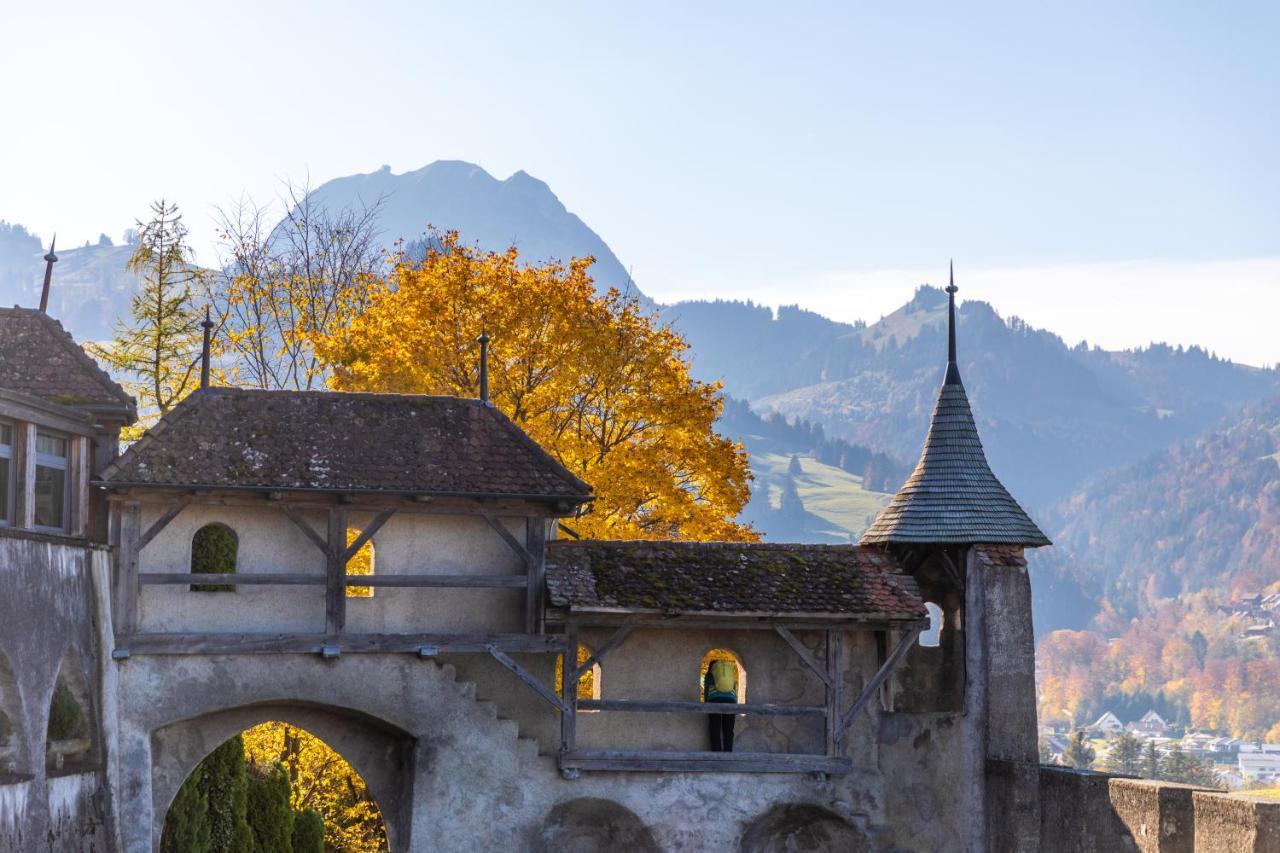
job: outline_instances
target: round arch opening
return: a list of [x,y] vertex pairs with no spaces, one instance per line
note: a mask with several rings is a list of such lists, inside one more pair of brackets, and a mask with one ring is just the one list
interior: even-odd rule
[[388,834],[381,809],[361,774],[323,739],[292,723],[270,720],[253,726],[228,739],[205,756],[182,784],[165,814],[159,850],[168,853],[208,848],[209,839],[230,839],[230,849],[280,850],[295,853],[382,853],[389,850]]

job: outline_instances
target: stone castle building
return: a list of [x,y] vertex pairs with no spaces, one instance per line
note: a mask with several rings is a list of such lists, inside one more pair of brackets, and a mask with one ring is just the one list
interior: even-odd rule
[[[988,468],[956,360],[953,287],[948,362],[924,450],[914,472],[857,546],[564,540],[558,523],[591,499],[590,490],[484,399],[201,388],[120,453],[119,430],[137,418],[133,402],[43,311],[0,308],[0,795],[0,851],[154,851],[176,790],[204,756],[231,736],[268,719],[293,723],[324,739],[362,774],[382,813],[392,850],[883,851],[1192,850],[1264,850],[1267,813],[1183,789],[1038,766],[1030,583],[1023,551],[1049,542]],[[739,674],[738,704],[710,706],[699,699],[709,659],[731,660]],[[737,715],[735,751],[709,752],[706,713],[727,708]],[[371,545],[373,557],[357,575],[352,560]]]

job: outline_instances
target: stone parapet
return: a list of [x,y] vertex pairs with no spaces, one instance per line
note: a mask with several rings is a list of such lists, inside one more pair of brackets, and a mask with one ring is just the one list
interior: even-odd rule
[[1280,802],[1242,796],[1224,796],[1196,792],[1193,796],[1194,820],[1194,850],[1198,853],[1280,853]]

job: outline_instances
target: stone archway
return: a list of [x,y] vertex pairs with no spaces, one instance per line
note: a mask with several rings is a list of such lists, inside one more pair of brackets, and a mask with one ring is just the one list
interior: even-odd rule
[[414,739],[407,733],[384,722],[352,710],[321,705],[285,703],[264,703],[219,710],[161,727],[151,733],[153,842],[157,849],[167,811],[183,782],[205,756],[226,740],[262,722],[275,721],[288,723],[315,735],[344,757],[363,779],[381,811],[391,851],[407,850],[412,801]]
[[659,853],[660,849],[649,829],[635,813],[613,800],[583,797],[560,803],[549,812],[540,833],[538,850],[553,853]]
[[742,837],[739,849],[741,853],[836,853],[867,853],[870,844],[862,832],[832,811],[815,805],[798,803],[774,806],[762,814],[748,826]]

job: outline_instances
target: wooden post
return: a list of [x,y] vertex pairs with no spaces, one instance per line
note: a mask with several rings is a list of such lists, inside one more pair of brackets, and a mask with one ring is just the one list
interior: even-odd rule
[[35,515],[34,497],[36,450],[36,426],[32,424],[18,424],[15,430],[17,442],[16,453],[16,469],[15,474],[17,478],[15,519],[18,527],[29,529],[33,528]]
[[562,673],[561,698],[568,711],[561,714],[561,734],[560,755],[561,759],[575,748],[578,681],[573,677],[577,669],[578,628],[575,622],[570,621],[566,626],[565,633],[566,646],[563,655],[561,669]]
[[843,631],[839,629],[829,629],[826,633],[826,671],[827,675],[826,692],[826,721],[825,725],[826,751],[827,756],[836,756],[839,751],[839,734],[842,710],[843,662]]
[[343,632],[345,625],[346,599],[346,589],[344,581],[346,562],[347,513],[345,509],[334,507],[329,509],[328,517],[326,554],[327,568],[326,599],[326,634],[334,638]]
[[90,443],[86,436],[73,436],[71,442],[71,450],[69,470],[70,506],[70,516],[68,520],[68,531],[71,536],[86,536],[88,531],[89,465]]
[[[544,632],[544,610],[546,533],[547,523],[545,518],[540,516],[531,516],[526,518],[525,548],[528,552],[527,565],[528,583],[526,593],[526,632],[532,634]],[[573,669],[568,658],[562,670],[567,674]],[[576,666],[576,650],[572,660]]]
[[139,553],[141,545],[141,509],[139,503],[131,502],[118,505],[119,516],[118,569],[116,581],[117,603],[116,624],[118,637],[129,637],[136,633],[138,628],[139,564]]

